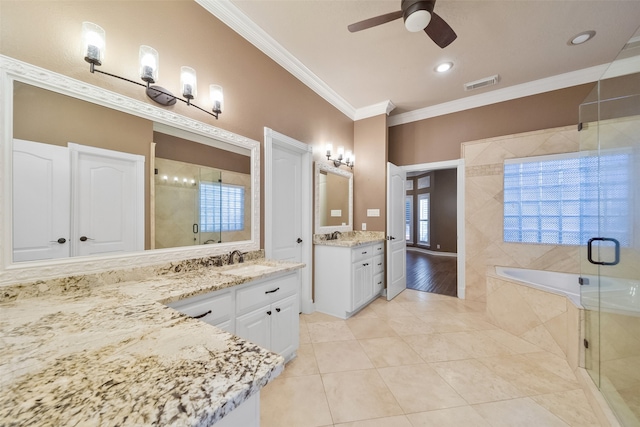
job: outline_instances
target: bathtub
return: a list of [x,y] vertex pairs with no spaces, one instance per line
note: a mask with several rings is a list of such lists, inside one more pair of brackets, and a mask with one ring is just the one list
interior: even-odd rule
[[[497,275],[507,279],[516,281],[541,290],[566,296],[577,306],[592,310],[599,310],[636,316],[640,316],[640,280],[621,279],[609,277],[588,276],[575,274],[507,267],[496,266],[495,270]],[[579,281],[580,277],[590,283],[580,286]],[[599,293],[601,298],[599,303]]]

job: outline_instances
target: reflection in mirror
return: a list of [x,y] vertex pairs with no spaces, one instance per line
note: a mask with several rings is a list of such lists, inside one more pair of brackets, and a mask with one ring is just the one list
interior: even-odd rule
[[323,163],[316,162],[315,175],[315,220],[316,224],[315,231],[316,234],[327,233],[335,231],[342,231],[340,232],[352,231],[353,227],[352,221],[353,215],[353,176],[351,172],[345,171]]
[[250,157],[243,153],[236,153],[205,145],[160,132],[154,132],[155,152],[155,226],[153,230],[155,234],[155,248],[160,248],[250,240],[250,227],[244,226],[250,224],[251,202],[250,193],[251,177]]
[[252,163],[250,150],[178,129],[146,119],[17,81],[13,81],[13,180],[12,232],[13,242],[12,263],[78,256],[99,255],[227,242],[246,242],[252,240]]

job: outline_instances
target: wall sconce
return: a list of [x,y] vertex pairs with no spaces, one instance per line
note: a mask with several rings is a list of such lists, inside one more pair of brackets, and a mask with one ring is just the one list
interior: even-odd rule
[[213,106],[210,112],[190,102],[197,96],[197,87],[196,72],[192,67],[181,66],[181,86],[183,98],[179,98],[163,87],[152,84],[158,81],[159,55],[157,51],[149,46],[141,45],[139,51],[139,72],[140,78],[145,84],[97,69],[96,66],[101,66],[104,60],[105,42],[105,31],[97,25],[90,22],[82,22],[82,43],[84,60],[90,64],[90,73],[96,72],[120,79],[146,88],[147,96],[159,104],[166,106],[174,105],[178,101],[183,102],[213,116],[217,119],[222,112],[223,100],[223,94],[222,87],[217,85],[210,85],[210,95]]
[[326,144],[326,156],[328,161],[332,161],[335,167],[338,167],[342,165],[346,165],[352,169],[355,163],[355,155],[351,151],[347,151],[345,155],[344,151],[344,147],[338,147],[337,158],[331,159],[333,147],[332,144]]

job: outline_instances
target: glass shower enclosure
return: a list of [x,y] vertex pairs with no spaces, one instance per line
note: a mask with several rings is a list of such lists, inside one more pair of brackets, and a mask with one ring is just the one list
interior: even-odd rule
[[581,248],[581,302],[584,309],[584,366],[623,426],[640,426],[640,30],[624,47],[614,62],[612,62],[591,93],[580,107],[580,147],[583,171],[581,182],[581,229],[585,231]]

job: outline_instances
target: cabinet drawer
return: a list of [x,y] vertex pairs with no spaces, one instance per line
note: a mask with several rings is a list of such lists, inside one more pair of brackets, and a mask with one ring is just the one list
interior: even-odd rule
[[384,255],[384,246],[385,246],[384,242],[380,242],[373,245],[372,254],[375,256],[380,255]]
[[380,273],[373,276],[373,291],[375,295],[379,294],[382,290],[384,287],[384,273]]
[[230,319],[233,305],[231,292],[226,292],[216,295],[207,295],[188,299],[169,304],[169,307],[173,308],[178,311],[191,317],[197,317],[201,320],[212,325],[216,325],[224,322]]
[[373,253],[373,247],[370,245],[365,245],[357,247],[356,247],[352,249],[352,262],[355,262],[360,261],[371,257]]
[[384,271],[384,255],[378,255],[372,260],[373,268],[373,273],[374,275],[380,273]]
[[236,301],[238,313],[245,312],[252,309],[269,304],[274,301],[281,298],[295,293],[299,287],[298,274],[292,274],[286,276],[249,286],[245,288],[238,290],[236,294]]

